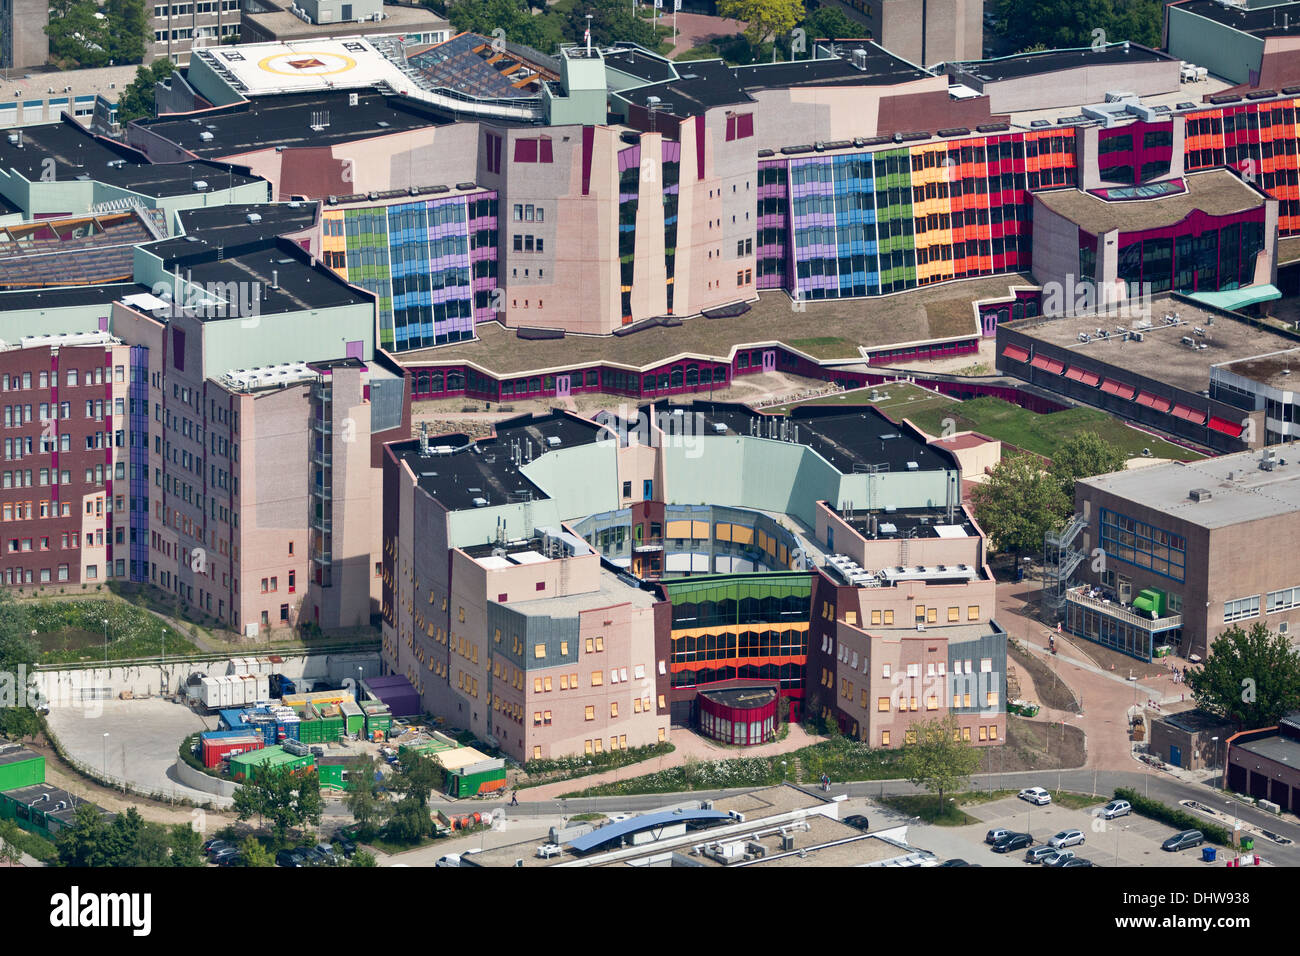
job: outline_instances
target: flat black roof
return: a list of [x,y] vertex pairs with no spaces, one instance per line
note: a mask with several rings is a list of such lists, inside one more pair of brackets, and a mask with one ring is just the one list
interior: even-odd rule
[[[813,449],[845,475],[878,467],[883,471],[908,471],[908,462],[916,462],[918,472],[956,468],[948,453],[937,450],[870,406],[847,411],[827,406],[800,406],[789,419],[790,428],[783,439],[776,433],[764,429],[778,428],[783,416],[761,414],[742,404],[697,401],[687,405],[657,405],[660,416],[682,407],[689,414],[702,414],[706,434],[714,434],[714,424],[725,425],[729,432],[741,436],[772,437],[776,440],[796,441]],[[649,414],[649,405],[641,409]]]
[[604,60],[606,64],[626,74],[637,77],[648,83],[663,82],[674,78],[679,74],[672,62],[656,55],[651,54],[639,47],[618,48],[615,52],[604,54]]
[[0,765],[4,765],[36,759],[40,758],[41,755],[22,747],[14,747],[0,750]]
[[264,181],[259,177],[235,170],[225,164],[202,161],[168,164],[151,164],[139,153],[124,146],[96,137],[73,123],[65,122],[26,127],[13,131],[21,134],[20,145],[10,142],[8,137],[0,138],[0,168],[13,169],[30,181],[38,181],[47,173],[46,158],[54,161],[53,174],[56,181],[87,179],[157,198],[193,193],[195,181],[207,181],[210,188]]
[[[241,282],[260,284],[260,314],[273,314],[372,303],[369,296],[344,281],[320,262],[311,263],[308,254],[289,240],[270,239],[260,246],[218,259],[216,251],[206,247],[192,256],[175,256],[164,258],[164,268],[169,274],[179,270],[184,279],[197,284]],[[166,240],[158,246],[177,245],[173,240]]]
[[[523,474],[515,460],[516,448],[523,465],[551,450],[594,442],[600,437],[601,427],[593,422],[578,419],[557,409],[546,415],[537,417],[525,415],[497,423],[495,437],[473,442],[461,434],[428,438],[432,454],[421,456],[419,440],[395,443],[390,446],[397,459],[406,463],[417,477],[419,486],[451,511],[467,510],[475,507],[475,499],[483,499],[491,506],[524,499],[543,500],[550,497]],[[558,446],[548,442],[552,437],[559,440]]]
[[127,296],[151,291],[149,287],[138,283],[114,283],[103,285],[82,286],[67,288],[47,288],[0,292],[0,313],[11,311],[102,305],[106,306]]
[[1015,55],[994,59],[948,64],[956,73],[970,75],[982,81],[991,82],[1049,74],[1078,67],[1171,61],[1177,61],[1168,54],[1132,43],[1116,43],[1099,50],[1090,49],[1049,50]]
[[1241,32],[1260,38],[1300,35],[1300,2],[1287,3],[1249,9],[1225,5],[1214,0],[1187,0],[1187,2],[1171,4],[1173,8],[1198,15]]
[[[139,121],[138,125],[202,158],[231,156],[280,146],[293,147],[324,146],[376,137],[409,130],[448,125],[456,121],[450,114],[399,96],[360,91],[318,92],[258,96],[239,104],[207,110],[183,118],[165,117]],[[327,112],[328,125],[320,130],[313,129]],[[357,106],[349,105],[351,95],[358,96]],[[211,134],[211,139],[203,139],[204,132]]]
[[950,521],[947,509],[943,507],[928,508],[913,508],[902,510],[873,509],[865,510],[854,510],[848,523],[867,540],[885,540],[907,538],[939,538],[936,526],[949,525],[961,528],[969,538],[978,536],[974,526],[960,507],[954,507]]
[[752,91],[790,88],[892,85],[933,76],[873,43],[854,47],[863,51],[861,68],[853,62],[854,54],[771,64],[733,67],[720,60],[686,61],[675,66],[679,78],[619,92],[619,96],[644,107],[649,96],[657,96],[666,110],[677,116],[693,116],[715,107],[753,102]]
[[[182,257],[196,253],[199,249],[218,248],[230,250],[307,228],[315,224],[319,203],[311,202],[249,204],[212,206],[180,211],[179,216],[185,235],[155,243],[149,247],[151,251],[165,258]],[[250,214],[259,217],[257,222],[249,222]]]

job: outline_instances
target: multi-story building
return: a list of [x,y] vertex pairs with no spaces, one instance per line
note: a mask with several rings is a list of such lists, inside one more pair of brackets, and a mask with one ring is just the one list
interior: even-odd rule
[[1184,463],[1175,462],[1079,480],[1074,491],[1079,533],[1073,547],[1088,558],[1078,566],[1077,585],[1064,590],[1064,626],[1073,633],[1143,660],[1150,660],[1158,646],[1170,646],[1182,656],[1206,657],[1213,642],[1228,627],[1262,622],[1275,631],[1290,635],[1300,623],[1300,589],[1289,556],[1290,528],[1300,521],[1300,473],[1285,447]]
[[[877,413],[806,410],[794,419],[759,416],[740,406],[701,405],[641,409],[636,418],[585,421],[564,413],[504,422],[489,440],[455,436],[389,445],[385,468],[384,573],[384,665],[412,682],[430,712],[444,715],[525,760],[600,749],[666,739],[670,725],[703,727],[704,732],[749,746],[770,739],[778,711],[797,717],[808,704],[810,678],[831,662],[834,621],[859,630],[877,664],[897,658],[897,673],[908,673],[901,651],[914,637],[946,654],[940,676],[961,675],[943,694],[942,712],[955,709],[975,742],[1004,737],[1005,641],[992,623],[994,587],[983,561],[982,537],[959,503],[958,466],[948,451]],[[846,730],[874,741],[879,717],[856,714],[857,694],[838,711]],[[901,523],[861,534],[838,512],[871,502],[864,528],[878,517]],[[897,747],[916,716],[887,715]],[[881,572],[849,572],[850,554],[869,559],[881,565]],[[846,613],[827,612],[840,585]],[[842,656],[845,683],[860,661]]]
[[43,0],[0,0],[0,69],[21,69],[44,65],[49,58],[49,39],[43,28],[48,22],[49,7]]
[[141,527],[143,498],[137,494],[142,438],[135,389],[139,372],[138,351],[105,331],[81,333],[26,336],[0,350],[0,393],[3,405],[3,469],[0,473],[0,513],[4,542],[0,572],[4,585],[69,588],[129,577]]

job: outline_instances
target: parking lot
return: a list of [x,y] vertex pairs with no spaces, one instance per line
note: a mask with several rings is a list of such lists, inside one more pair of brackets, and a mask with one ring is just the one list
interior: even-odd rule
[[1085,834],[1085,844],[1072,848],[1077,856],[1085,858],[1100,866],[1203,866],[1200,847],[1178,852],[1167,852],[1161,849],[1161,843],[1176,832],[1171,826],[1133,814],[1108,821],[1093,816],[1093,808],[1076,810],[1053,804],[1039,808],[1013,796],[989,803],[965,807],[968,814],[981,820],[981,824],[951,828],[951,834],[973,845],[965,859],[985,865],[1034,866],[1024,861],[1024,849],[996,855],[983,841],[987,831],[996,827],[1033,834],[1037,846],[1058,832],[1076,827]]

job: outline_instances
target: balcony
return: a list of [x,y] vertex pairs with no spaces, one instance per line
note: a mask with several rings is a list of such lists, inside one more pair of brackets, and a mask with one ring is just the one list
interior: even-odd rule
[[317,551],[312,554],[312,561],[317,564],[324,565],[329,565],[331,562],[331,553],[328,551]]
[[662,551],[664,548],[664,539],[660,537],[650,537],[641,539],[636,539],[632,540],[633,550],[638,553],[657,551]]
[[332,398],[332,386],[326,381],[318,381],[312,388],[311,395],[313,399],[324,402],[329,402]]
[[312,485],[311,494],[315,497],[325,500],[332,500],[332,489],[330,485],[320,483]]
[[319,433],[328,435],[332,433],[332,420],[321,418],[313,418],[313,428]]
[[1146,616],[1116,602],[1089,595],[1089,587],[1083,586],[1068,590],[1066,597],[1067,602],[1089,608],[1135,627],[1154,633],[1182,627],[1183,621],[1181,614],[1157,618]]
[[313,451],[311,460],[313,464],[327,468],[332,467],[332,451],[318,449]]
[[332,519],[329,517],[317,515],[311,519],[311,528],[316,531],[327,534],[332,533]]

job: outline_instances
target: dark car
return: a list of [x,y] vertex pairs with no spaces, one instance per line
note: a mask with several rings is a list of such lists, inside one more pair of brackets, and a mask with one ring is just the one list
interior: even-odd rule
[[212,838],[203,842],[202,846],[202,850],[205,854],[209,852],[215,847],[222,845],[229,845],[229,841],[216,838]]
[[302,867],[306,865],[301,850],[296,850],[284,849],[277,853],[275,861],[277,866],[286,867]]
[[224,867],[241,867],[245,865],[244,858],[242,852],[237,851],[232,853],[220,856],[212,861],[217,865]]
[[225,846],[209,854],[209,861],[216,865],[228,865],[227,861],[239,855],[239,849],[233,846]]
[[333,862],[329,856],[316,847],[311,847],[300,850],[304,858],[304,865],[309,866],[330,866]]
[[1060,864],[1060,868],[1083,867],[1093,867],[1095,864],[1085,858],[1075,857],[1065,861]]
[[1014,833],[1004,837],[992,846],[992,851],[998,853],[1004,853],[1027,848],[1035,842],[1031,834],[1023,833]]
[[1198,846],[1204,843],[1204,834],[1198,830],[1187,830],[1175,834],[1162,843],[1162,850],[1174,852]]
[[211,858],[221,851],[229,849],[233,851],[238,848],[232,843],[225,840],[218,839],[208,841],[204,846],[204,852]]
[[855,814],[844,818],[844,823],[857,829],[864,832],[870,829],[867,815]]
[[355,843],[346,837],[340,836],[334,837],[334,844],[346,859],[351,859],[354,855],[357,848]]
[[949,859],[938,865],[941,867],[968,867],[973,865],[963,859]]

